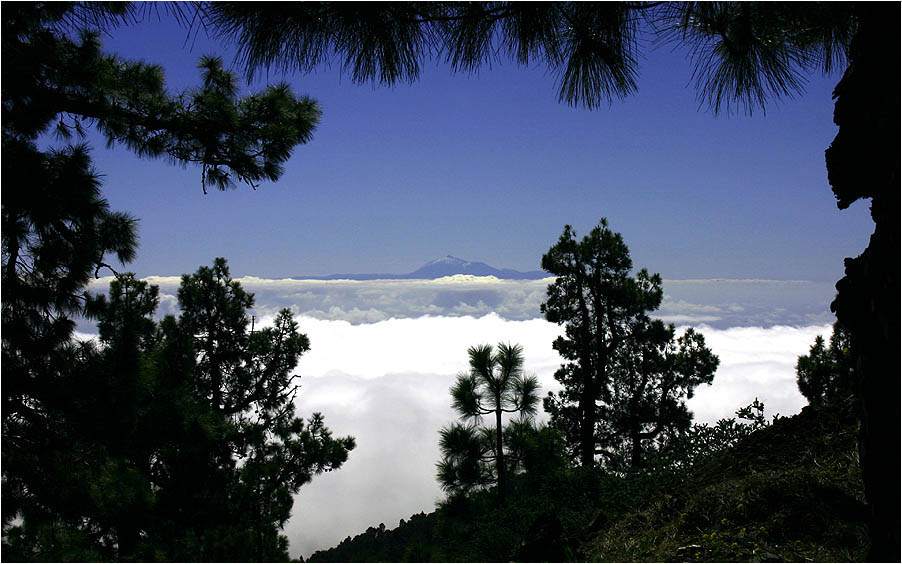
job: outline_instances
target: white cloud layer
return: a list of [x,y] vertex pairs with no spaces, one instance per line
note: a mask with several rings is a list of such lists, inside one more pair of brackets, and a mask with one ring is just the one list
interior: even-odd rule
[[[517,342],[524,346],[526,370],[537,375],[545,391],[557,388],[552,376],[561,360],[550,344],[561,329],[542,320],[509,321],[493,314],[481,318],[461,317],[426,317],[418,319],[397,319],[366,325],[301,317],[298,322],[311,339],[311,351],[300,362],[297,373],[303,375],[298,407],[303,414],[322,411],[330,428],[338,435],[355,435],[358,445],[342,470],[317,477],[297,495],[293,516],[286,526],[293,556],[309,556],[313,551],[330,547],[381,522],[391,529],[415,512],[431,512],[442,493],[434,477],[438,457],[438,430],[456,417],[450,407],[448,391],[457,373],[467,368],[466,348],[477,343]],[[796,414],[806,402],[796,389],[794,368],[797,357],[806,353],[817,334],[830,334],[829,324],[797,328],[782,326],[767,328],[747,327],[722,330],[704,326],[698,327],[721,362],[713,385],[700,388],[689,404],[700,423],[734,416],[735,410],[757,398],[765,402],[767,414]]]
[[[267,279],[248,277],[238,279],[245,289],[255,294],[257,316],[272,316],[281,308],[289,308],[296,314],[324,320],[342,320],[354,324],[374,323],[395,318],[418,318],[424,316],[460,317],[467,316],[478,317],[494,313],[507,320],[527,320],[541,317],[540,307],[550,280],[500,280],[496,278],[458,275],[434,280],[374,280],[370,281]],[[831,284],[803,281],[742,280],[713,279],[709,280],[664,280],[665,297],[656,315],[666,321],[681,324],[705,323],[718,328],[741,326],[808,325],[832,322],[829,305],[835,293]],[[176,277],[147,277],[148,281],[159,286],[161,295],[160,314],[178,314],[176,295],[180,279]],[[93,281],[90,288],[102,293],[109,285],[109,277]]]
[[[355,436],[358,444],[343,469],[314,478],[297,496],[292,519],[285,525],[293,556],[308,556],[315,550],[327,548],[380,522],[391,528],[414,513],[431,510],[442,494],[434,477],[439,429],[454,418],[447,393],[457,373],[467,368],[467,347],[483,343],[513,342],[524,346],[526,371],[536,374],[545,391],[558,388],[552,377],[561,360],[550,345],[562,329],[543,320],[539,308],[550,280],[501,280],[491,277],[455,276],[436,280],[338,281],[239,279],[245,289],[255,294],[257,325],[270,323],[280,308],[291,308],[311,342],[311,351],[303,357],[295,373],[302,375],[298,407],[303,416],[319,410],[335,434]],[[697,421],[713,422],[758,399],[765,402],[767,413],[789,415],[798,412],[805,402],[795,386],[796,357],[806,353],[817,334],[829,335],[833,318],[828,309],[834,294],[833,285],[802,281],[716,280],[664,280],[665,299],[655,316],[679,326],[696,325],[721,361],[713,385],[698,389],[690,404]],[[150,277],[148,281],[161,287],[160,315],[178,314],[177,293],[179,277]],[[93,291],[105,291],[109,278],[92,282]],[[83,322],[78,329],[86,336],[97,329]]]

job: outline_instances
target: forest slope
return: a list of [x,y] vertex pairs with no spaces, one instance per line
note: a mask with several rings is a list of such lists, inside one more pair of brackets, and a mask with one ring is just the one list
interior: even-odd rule
[[329,550],[314,553],[309,561],[840,561],[862,561],[867,553],[867,514],[858,460],[858,425],[851,404],[836,408],[805,408],[800,414],[780,419],[684,472],[616,477],[565,469],[547,473],[544,478],[520,476],[515,483],[515,492],[504,511],[496,508],[487,492],[447,503],[429,515],[417,514],[391,531],[375,526]]
[[678,485],[650,495],[643,503],[582,544],[581,551],[587,560],[628,561],[861,561],[867,554],[867,514],[858,460],[857,423],[850,405],[839,408],[804,408],[800,415],[779,419],[693,470]]

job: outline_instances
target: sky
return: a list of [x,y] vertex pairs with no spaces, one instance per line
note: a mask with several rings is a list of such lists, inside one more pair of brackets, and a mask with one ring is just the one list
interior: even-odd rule
[[[819,334],[828,335],[833,318],[828,309],[845,257],[859,255],[873,230],[866,203],[839,212],[827,182],[823,154],[835,134],[831,91],[839,76],[812,75],[805,95],[768,106],[767,114],[715,116],[698,105],[686,56],[663,47],[644,46],[637,94],[592,112],[558,103],[554,79],[540,66],[525,69],[500,61],[475,76],[451,74],[441,62],[427,63],[418,82],[388,88],[352,84],[337,64],[308,75],[270,75],[244,87],[253,92],[281,79],[320,102],[324,114],[311,142],[296,148],[279,182],[202,195],[200,169],[139,159],[91,134],[96,169],[105,176],[103,191],[112,207],[140,218],[138,257],[127,268],[161,287],[160,314],[177,312],[177,277],[226,256],[234,276],[257,297],[253,314],[265,325],[281,307],[291,308],[313,347],[296,368],[303,388],[297,402],[301,415],[321,410],[335,435],[355,435],[358,446],[343,469],[316,478],[298,493],[293,517],[286,526],[293,556],[310,554],[382,522],[391,528],[415,512],[432,510],[442,494],[434,478],[438,430],[453,419],[448,392],[456,374],[466,368],[466,348],[479,343],[516,342],[524,345],[527,372],[536,373],[545,391],[556,389],[552,375],[560,361],[550,344],[562,329],[541,319],[539,308],[549,281],[505,281],[461,276],[438,280],[338,281],[285,280],[293,276],[341,273],[406,273],[447,254],[500,267],[534,271],[567,223],[584,235],[604,216],[629,245],[635,266],[662,274],[666,298],[656,316],[682,327],[697,326],[721,361],[713,386],[701,388],[690,403],[697,421],[712,423],[760,397],[770,413],[796,414],[805,403],[795,386],[794,364]],[[109,52],[162,65],[173,93],[198,84],[197,59],[216,53],[230,66],[234,50],[201,34],[186,43],[187,32],[164,17],[110,32],[102,41]],[[100,292],[110,280],[101,278],[90,286]],[[80,324],[84,336],[97,331]]]
[[[113,209],[128,211],[140,219],[140,255],[128,268],[140,275],[181,275],[224,255],[236,275],[272,278],[340,273],[405,273],[446,254],[503,268],[533,271],[568,223],[584,234],[604,216],[624,236],[636,265],[670,278],[755,278],[833,282],[842,276],[842,258],[861,253],[873,228],[864,202],[839,212],[827,182],[823,154],[836,132],[831,93],[838,76],[811,75],[805,95],[768,106],[767,114],[716,116],[698,105],[687,58],[665,46],[644,46],[637,94],[592,112],[557,102],[554,78],[541,66],[523,68],[503,60],[474,76],[452,73],[440,60],[426,64],[418,82],[387,87],[353,84],[337,64],[308,75],[268,75],[244,87],[251,92],[285,79],[296,93],[309,95],[320,102],[324,114],[311,142],[296,148],[279,182],[203,196],[200,169],[138,159],[122,148],[105,149],[103,140],[92,136],[97,170],[105,175],[104,192]],[[196,64],[201,55],[217,54],[233,66],[235,50],[200,33],[189,39],[187,31],[164,17],[114,31],[102,41],[108,51],[162,65],[172,93],[187,89],[200,82]]]

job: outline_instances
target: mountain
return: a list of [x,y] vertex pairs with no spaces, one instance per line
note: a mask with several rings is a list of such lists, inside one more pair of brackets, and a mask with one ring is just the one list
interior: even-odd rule
[[498,269],[482,262],[472,262],[448,255],[429,262],[415,271],[403,277],[414,279],[432,279],[459,274],[479,276],[494,276],[501,279],[539,279],[551,276],[547,272],[539,270],[535,271],[523,272],[510,269]]
[[334,274],[326,276],[294,276],[293,279],[317,280],[336,280],[340,279],[355,280],[397,279],[433,279],[460,274],[478,276],[494,276],[500,279],[527,280],[537,280],[551,276],[548,272],[538,270],[523,272],[511,269],[499,269],[482,262],[473,262],[448,255],[429,262],[411,273],[403,274]]

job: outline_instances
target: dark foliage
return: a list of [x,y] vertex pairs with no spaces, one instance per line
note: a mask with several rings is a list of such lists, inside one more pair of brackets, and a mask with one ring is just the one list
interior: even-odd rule
[[371,81],[389,85],[402,80],[415,81],[427,58],[437,53],[456,71],[473,72],[505,55],[521,64],[540,61],[556,77],[559,99],[594,107],[636,90],[636,16],[625,3],[480,3],[430,2],[349,4],[322,2],[299,3],[290,6],[216,2],[203,6],[205,18],[220,34],[236,42],[248,73],[267,68],[306,72],[334,60],[357,82]]
[[315,552],[306,560],[310,562],[419,562],[436,561],[434,534],[437,518],[437,513],[426,514],[422,512],[411,516],[408,520],[401,519],[396,529],[386,529],[385,525],[380,523],[379,527],[370,527],[364,532],[352,538],[348,537],[334,548]]
[[[3,153],[2,256],[3,484],[4,560],[269,559],[287,557],[285,540],[276,532],[290,510],[290,494],[313,473],[339,465],[351,443],[330,439],[319,417],[303,423],[286,411],[288,373],[307,344],[287,317],[237,344],[249,392],[237,393],[234,381],[223,382],[222,392],[231,401],[229,414],[211,405],[212,386],[200,395],[197,387],[207,367],[196,366],[190,328],[170,319],[157,326],[150,318],[157,304],[156,290],[126,275],[113,283],[109,300],[95,299],[84,290],[89,279],[110,263],[131,261],[136,252],[136,219],[108,209],[86,145],[68,143],[95,126],[111,144],[122,144],[139,156],[201,165],[203,187],[229,188],[237,181],[255,186],[264,179],[277,179],[294,146],[309,139],[320,113],[314,101],[296,97],[283,85],[239,99],[235,79],[216,59],[201,60],[201,86],[174,96],[165,90],[161,68],[104,54],[99,47],[100,30],[128,22],[137,12],[126,3],[18,3],[2,5]],[[75,315],[99,320],[100,344],[78,343],[73,338]],[[40,149],[56,132],[59,148]],[[185,311],[205,306],[199,293]],[[285,466],[284,476],[272,468]]]
[[[448,499],[434,513],[415,515],[392,530],[372,527],[362,534],[346,539],[335,548],[315,553],[307,560],[311,562],[359,561],[410,562],[421,561],[444,562],[491,562],[521,560],[517,556],[532,524],[544,516],[544,522],[561,524],[560,530],[550,530],[559,550],[554,556],[566,555],[565,561],[572,558],[572,542],[562,535],[582,528],[595,517],[597,500],[610,497],[615,491],[614,479],[605,478],[595,472],[573,471],[560,467],[554,472],[540,477],[527,473],[512,477],[507,502],[503,509],[499,508],[494,492],[484,491]],[[622,500],[626,494],[619,489],[616,494]]]
[[[468,349],[470,372],[459,375],[451,391],[453,406],[465,423],[453,423],[440,431],[440,446],[443,458],[438,464],[438,478],[443,489],[453,495],[465,494],[475,489],[497,486],[498,502],[503,505],[509,476],[523,470],[527,452],[536,441],[539,433],[533,420],[538,402],[538,380],[533,376],[526,376],[522,370],[522,347],[500,343],[496,353],[490,345],[475,346]],[[493,416],[494,427],[482,425],[483,416]],[[505,414],[514,414],[518,417],[504,425],[501,418]]]
[[306,421],[294,416],[295,379],[290,373],[309,344],[285,310],[271,327],[248,333],[246,310],[254,300],[229,278],[224,259],[217,259],[213,268],[201,268],[195,275],[185,276],[179,294],[181,318],[166,317],[159,325],[152,320],[158,301],[158,289],[127,274],[112,281],[108,297],[94,299],[101,344],[81,343],[61,379],[67,399],[48,411],[45,441],[28,452],[16,452],[4,484],[4,501],[22,521],[4,530],[4,559],[23,560],[287,560],[287,539],[278,533],[290,514],[294,493],[315,474],[339,468],[354,445],[353,438],[332,438],[319,413]]
[[350,4],[327,2],[307,2],[290,6],[264,3],[217,2],[204,5],[199,11],[205,23],[237,44],[248,74],[263,69],[309,72],[320,65],[338,62],[354,81],[387,84],[416,80],[425,62],[434,57],[442,58],[454,71],[474,72],[506,59],[519,65],[542,64],[555,79],[560,101],[593,108],[635,92],[639,69],[640,45],[649,40],[670,42],[689,49],[694,60],[694,76],[701,100],[717,112],[739,105],[747,111],[765,107],[767,100],[796,95],[805,87],[803,71],[830,70],[844,61],[856,21],[848,3],[821,3],[801,5],[782,3],[745,3],[569,2],[545,3],[487,2],[427,2]]
[[807,356],[799,356],[796,367],[798,389],[813,407],[840,402],[856,395],[856,385],[854,357],[849,334],[840,323],[836,322],[833,326],[833,333],[830,339],[830,345],[826,348],[823,337],[818,335]]
[[[319,106],[308,97],[297,98],[283,82],[261,93],[238,99],[236,77],[223,69],[220,59],[206,57],[200,60],[201,85],[195,89],[174,95],[166,91],[161,67],[124,60],[101,52],[98,32],[62,25],[72,21],[95,20],[103,13],[104,5],[20,2],[3,7],[3,114],[4,148],[9,137],[25,143],[54,127],[63,139],[82,133],[87,127],[96,127],[111,144],[122,144],[141,157],[163,158],[177,164],[197,163],[203,168],[202,188],[213,186],[222,190],[234,186],[236,181],[255,186],[263,180],[276,180],[295,146],[310,140],[320,114]],[[111,6],[107,20],[126,16],[126,6]]]
[[563,465],[518,475],[512,481],[508,504],[500,510],[489,492],[451,498],[432,513],[416,515],[390,530],[380,525],[310,557],[310,562],[407,561],[659,561],[861,561],[867,553],[866,518],[862,482],[856,459],[856,419],[851,401],[828,408],[805,408],[801,415],[766,422],[759,401],[738,411],[739,419],[725,419],[713,427],[697,426],[685,437],[684,449],[672,451],[667,465],[659,464],[616,476],[595,469],[571,468]]
[[545,408],[551,416],[551,424],[563,434],[572,458],[585,467],[594,466],[597,454],[603,456],[601,463],[610,470],[641,466],[645,458],[688,429],[692,417],[685,403],[698,385],[711,382],[719,360],[705,346],[704,337],[692,329],[675,339],[675,329],[649,317],[648,313],[658,308],[662,298],[661,278],[642,269],[634,279],[630,274],[632,262],[622,236],[609,229],[603,218],[599,225],[579,241],[569,225],[542,261],[543,268],[558,277],[547,289],[547,301],[540,306],[547,320],[564,325],[565,335],[555,340],[553,346],[567,362],[554,375],[564,388],[545,397]]
[[828,408],[805,407],[800,415],[778,419],[739,440],[733,447],[703,459],[675,483],[651,490],[635,507],[597,532],[582,547],[585,558],[591,561],[864,561],[868,552],[867,517],[863,485],[857,459],[857,421],[851,401]]

